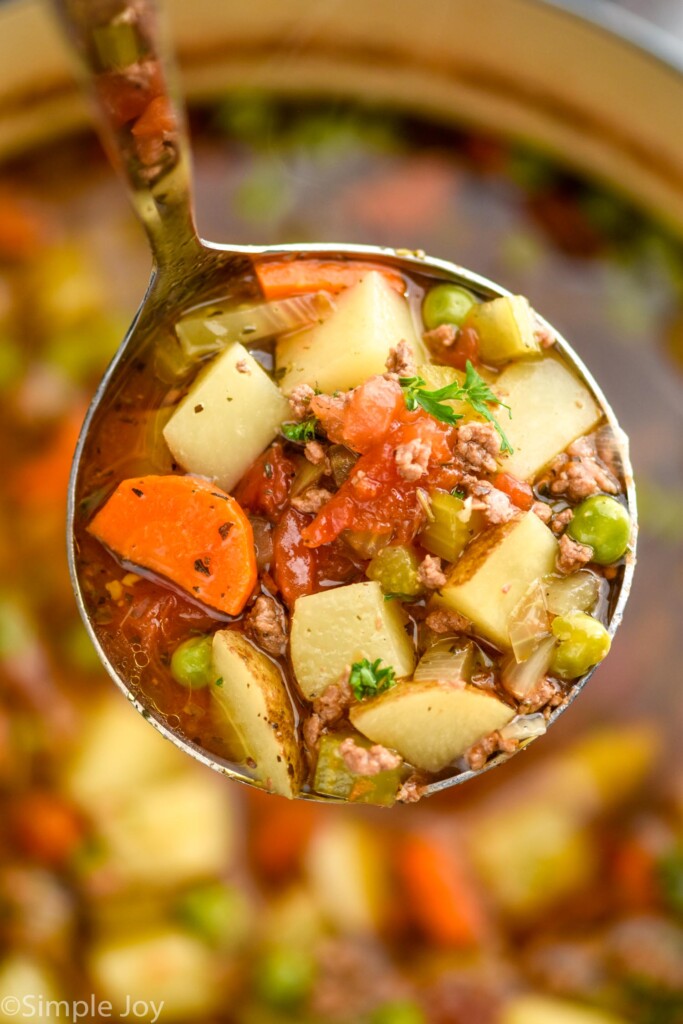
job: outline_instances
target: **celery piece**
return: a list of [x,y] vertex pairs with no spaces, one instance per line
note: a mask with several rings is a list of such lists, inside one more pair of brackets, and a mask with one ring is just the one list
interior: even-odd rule
[[339,749],[343,741],[351,736],[357,746],[368,749],[373,743],[357,733],[344,732],[325,735],[321,737],[313,787],[314,791],[319,794],[353,802],[387,806],[393,806],[402,777],[402,767],[380,772],[372,776],[359,775],[350,771],[344,761]]
[[115,19],[108,24],[97,27],[93,30],[93,36],[100,64],[103,70],[126,68],[137,62],[141,55],[141,49],[135,24],[122,20]]
[[343,537],[345,541],[353,551],[363,559],[372,559],[383,549],[388,545],[391,536],[387,534],[378,534],[371,531],[362,531],[348,530],[343,532]]
[[522,296],[505,296],[474,305],[470,310],[462,326],[474,328],[479,338],[479,349],[482,360],[486,363],[498,364],[531,356],[539,356],[541,351],[539,342],[536,336],[536,326],[534,314],[526,298]]
[[419,542],[427,551],[444,559],[448,562],[454,562],[470,540],[482,528],[481,515],[475,512],[470,514],[468,519],[465,503],[460,497],[444,492],[436,492],[431,495],[431,509],[434,518],[428,522],[419,535]]
[[418,576],[419,557],[412,547],[400,545],[392,545],[383,548],[372,559],[366,570],[366,575],[371,579],[379,582],[384,594],[389,594],[411,598],[419,596],[425,590]]

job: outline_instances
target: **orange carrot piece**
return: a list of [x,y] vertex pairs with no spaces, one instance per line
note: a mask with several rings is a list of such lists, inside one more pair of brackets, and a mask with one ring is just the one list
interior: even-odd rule
[[252,527],[241,507],[235,499],[207,481],[198,477],[166,475],[124,480],[96,515],[88,528],[89,532],[122,559],[166,577],[201,602],[227,614],[235,615],[241,612],[257,581],[257,571]]
[[73,457],[86,409],[79,406],[60,422],[52,436],[47,440],[43,449],[30,458],[19,467],[12,482],[12,490],[16,500],[25,505],[60,507],[66,503],[69,478]]
[[10,812],[10,833],[17,847],[27,856],[47,865],[59,867],[65,865],[79,849],[85,838],[85,823],[76,808],[56,793],[45,791],[34,791],[26,794]]
[[266,299],[271,300],[323,290],[335,294],[357,283],[370,271],[376,271],[382,274],[391,288],[403,295],[407,286],[400,273],[385,265],[367,261],[352,261],[292,258],[293,259],[263,261],[256,265],[256,275]]
[[399,847],[398,868],[403,884],[407,907],[414,921],[429,940],[442,946],[463,947],[475,945],[481,940],[484,928],[484,914],[475,892],[459,859],[452,850],[435,838],[412,834]]

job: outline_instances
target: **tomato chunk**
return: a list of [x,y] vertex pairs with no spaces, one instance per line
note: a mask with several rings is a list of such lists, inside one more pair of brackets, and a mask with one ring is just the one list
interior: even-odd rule
[[287,503],[292,480],[295,474],[295,466],[284,453],[283,446],[278,442],[274,442],[255,462],[246,473],[236,487],[234,495],[242,507],[257,515],[262,515],[274,522],[278,519]]
[[288,607],[292,607],[298,597],[314,593],[316,587],[316,561],[315,552],[305,544],[302,535],[303,530],[309,521],[309,517],[290,507],[283,515],[274,532],[273,539],[273,577]]
[[520,480],[511,474],[505,473],[499,473],[494,476],[492,481],[495,487],[499,490],[507,494],[512,504],[525,511],[530,510],[534,502],[534,495],[532,489],[528,483]]

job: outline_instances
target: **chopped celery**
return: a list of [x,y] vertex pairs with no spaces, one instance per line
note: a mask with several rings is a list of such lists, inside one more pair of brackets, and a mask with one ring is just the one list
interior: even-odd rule
[[431,495],[431,508],[434,518],[424,527],[419,536],[419,542],[429,552],[451,562],[455,561],[471,538],[480,530],[482,524],[480,514],[475,512],[468,517],[465,502],[458,496],[442,492],[436,492]]
[[387,546],[390,538],[388,534],[378,534],[371,531],[364,531],[346,530],[343,535],[345,541],[354,552],[364,559],[372,559],[383,549]]
[[296,474],[292,482],[290,493],[290,499],[301,494],[308,488],[316,485],[324,474],[325,470],[324,464],[314,465],[305,458],[301,458],[297,463]]
[[358,459],[358,455],[345,446],[340,444],[335,444],[329,449],[328,453],[332,474],[337,487],[341,487],[348,477]]
[[138,61],[142,54],[135,24],[120,18],[116,18],[109,23],[98,27],[93,30],[93,36],[101,68],[105,70],[126,68]]
[[372,559],[366,571],[368,577],[379,582],[383,593],[411,598],[419,596],[425,590],[418,576],[419,557],[413,547],[401,545],[393,545],[382,548]]
[[496,364],[540,354],[540,345],[535,333],[536,327],[533,312],[526,298],[522,296],[505,296],[477,304],[470,309],[463,326],[473,328],[478,333],[480,354],[483,362]]
[[352,736],[357,746],[367,748],[373,745],[370,741],[357,733],[345,732],[325,735],[321,738],[313,787],[315,792],[351,802],[390,806],[394,804],[402,775],[402,767],[380,772],[372,776],[357,775],[348,769],[339,750],[343,741]]

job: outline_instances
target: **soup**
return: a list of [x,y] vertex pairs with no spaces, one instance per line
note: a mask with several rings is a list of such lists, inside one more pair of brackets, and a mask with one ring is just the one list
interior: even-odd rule
[[571,695],[571,684],[606,655],[611,641],[604,625],[632,534],[612,432],[588,389],[554,350],[554,340],[522,296],[478,300],[466,289],[375,262],[289,258],[256,262],[255,275],[266,303],[236,298],[195,309],[175,325],[176,339],[161,337],[117,391],[92,428],[79,483],[78,553],[85,600],[110,661],[149,707],[179,717],[182,733],[207,751],[244,763],[257,783],[290,798],[303,792],[383,803],[417,798],[428,780],[481,765],[501,750],[509,754],[545,730],[545,717]]

